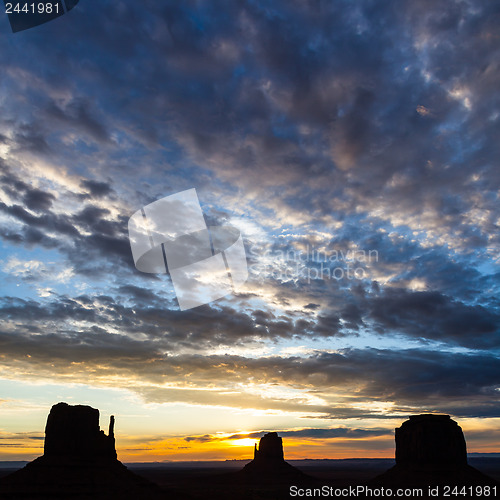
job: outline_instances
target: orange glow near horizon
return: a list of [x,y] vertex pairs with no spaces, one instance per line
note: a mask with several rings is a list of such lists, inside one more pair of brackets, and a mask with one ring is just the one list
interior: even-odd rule
[[[251,460],[254,454],[254,447],[260,440],[254,436],[260,436],[264,431],[250,426],[225,432],[217,431],[205,433],[199,432],[187,434],[165,435],[150,426],[151,434],[142,434],[139,426],[130,426],[128,420],[122,419],[124,425],[120,428],[126,430],[116,434],[116,446],[119,460],[123,462],[151,462]],[[379,426],[383,434],[357,438],[344,436],[323,438],[306,436],[308,428],[300,427],[283,428],[277,431],[283,440],[284,455],[286,460],[320,459],[379,458],[393,458],[396,453],[392,421],[387,427],[387,432],[383,433],[384,427]],[[33,432],[28,431],[21,432],[10,423],[11,429],[0,429],[0,461],[24,461],[32,460],[43,454],[43,445],[44,433],[39,431]],[[460,421],[466,440],[468,453],[498,453],[496,437],[499,433],[496,419],[480,419],[469,418]],[[332,429],[378,428],[366,422],[334,423]],[[46,418],[43,411],[34,423],[29,425],[28,429],[40,428],[40,422]],[[299,429],[305,430],[300,437],[292,434]],[[32,413],[26,412],[27,416],[31,417]],[[102,421],[108,421],[105,415]]]
[[[258,439],[245,438],[232,440],[221,438],[216,438],[202,442],[192,441],[188,442],[180,437],[142,445],[126,446],[121,445],[117,447],[119,459],[125,462],[178,461],[229,460],[252,460],[254,452],[254,445],[258,443]],[[287,438],[284,442],[284,452],[286,460],[315,459],[372,458],[392,458],[394,454],[394,447],[392,439],[380,440],[356,440],[338,439],[322,440]]]
[[258,440],[249,438],[245,438],[241,439],[238,439],[229,441],[228,443],[232,446],[245,447],[249,447],[254,448],[255,444],[258,444]]
[[[214,436],[187,441],[182,438],[174,438],[163,440],[159,442],[150,442],[140,446],[136,441],[133,447],[121,446],[117,448],[119,459],[125,462],[172,461],[235,460],[253,460],[254,446],[260,440],[251,438],[229,439],[223,436]],[[333,438],[327,439],[297,438],[289,437],[283,438],[284,455],[286,460],[318,459],[380,458],[395,458],[395,444],[393,436],[362,439]],[[468,443],[468,453],[493,453],[498,451],[491,442],[471,439]]]
[[[254,451],[254,444],[258,443],[258,439],[245,438],[232,440],[223,438],[218,438],[204,442],[193,441],[189,442],[182,438],[172,438],[160,441],[139,443],[134,439],[134,445],[119,444],[127,439],[118,439],[117,450],[119,461],[126,462],[211,461],[242,460],[252,460]],[[393,438],[383,439],[377,438],[360,440],[346,439],[331,439],[323,440],[287,438],[283,440],[285,460],[317,459],[381,458],[394,458],[394,442]],[[43,454],[43,446],[22,445],[18,442],[2,449],[0,459],[7,461],[32,460]],[[469,453],[493,453],[499,451],[490,443],[484,443],[478,442],[468,447]]]

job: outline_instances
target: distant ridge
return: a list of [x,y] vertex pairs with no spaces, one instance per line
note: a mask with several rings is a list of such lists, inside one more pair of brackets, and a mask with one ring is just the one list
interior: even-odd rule
[[26,461],[0,461],[0,470],[6,468],[8,469],[19,468],[23,467],[30,462]]

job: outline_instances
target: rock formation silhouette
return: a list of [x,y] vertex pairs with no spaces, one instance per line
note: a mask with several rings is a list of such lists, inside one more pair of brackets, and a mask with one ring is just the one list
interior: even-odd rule
[[205,482],[206,494],[205,498],[230,499],[269,499],[278,500],[290,498],[289,489],[290,485],[314,486],[318,484],[317,480],[299,470],[285,461],[284,456],[282,438],[275,432],[268,432],[260,439],[259,444],[254,446],[254,458],[239,471],[215,476]]
[[114,431],[114,416],[110,416],[109,433],[107,437],[99,427],[99,410],[86,406],[79,405],[71,406],[65,403],[60,403],[53,406],[49,414],[45,430],[44,457],[70,456],[84,458],[103,458],[116,459]]
[[275,431],[264,435],[259,442],[259,448],[255,443],[254,452],[254,463],[265,463],[271,461],[275,461],[279,462],[284,461],[284,456],[282,440]]
[[272,474],[289,474],[295,472],[303,474],[285,461],[284,456],[282,438],[275,432],[271,432],[266,434],[259,440],[259,447],[255,443],[254,452],[254,459],[244,467],[243,471],[247,473]]
[[5,499],[92,499],[99,500],[118,499],[123,500],[134,499],[157,500],[165,498],[165,493],[157,486],[131,472],[117,459],[114,434],[114,416],[110,417],[109,432],[107,436],[99,427],[99,411],[89,406],[71,406],[65,403],[60,403],[53,406],[48,417],[45,432],[44,455],[27,464],[24,468],[0,480],[0,498]]
[[424,414],[413,416],[402,424],[400,428],[395,429],[396,453],[396,464],[403,465],[435,464],[440,465],[467,465],[467,459],[466,443],[462,430],[458,424],[447,415]]
[[399,427],[395,429],[396,455],[396,465],[368,483],[371,486],[400,487],[425,487],[440,485],[465,486],[493,486],[499,484],[476,469],[468,465],[466,443],[461,427],[447,415],[424,414],[412,416]]
[[266,434],[259,440],[259,446],[255,445],[254,450],[254,459],[246,465],[240,473],[242,477],[245,477],[256,483],[277,483],[288,482],[292,480],[299,481],[307,480],[308,476],[284,460],[284,455],[282,438],[275,432],[271,432]]

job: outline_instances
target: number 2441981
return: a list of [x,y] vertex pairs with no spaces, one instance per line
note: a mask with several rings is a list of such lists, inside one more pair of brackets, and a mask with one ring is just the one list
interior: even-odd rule
[[37,13],[40,14],[59,14],[59,2],[39,2],[37,3],[6,3],[5,8],[6,14],[18,13],[33,14]]

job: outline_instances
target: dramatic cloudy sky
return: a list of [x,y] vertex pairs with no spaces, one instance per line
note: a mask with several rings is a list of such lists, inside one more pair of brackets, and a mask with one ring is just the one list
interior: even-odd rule
[[[73,11],[40,27],[12,34],[5,14],[0,15],[0,289],[0,459],[29,459],[41,454],[44,424],[50,406],[60,401],[93,405],[101,410],[103,428],[110,414],[116,414],[119,458],[132,461],[249,457],[253,441],[265,431],[280,430],[287,458],[393,456],[393,429],[413,413],[450,413],[464,428],[470,452],[500,451],[499,254],[500,5],[490,0],[359,1],[323,0],[132,1],[82,0]],[[128,218],[140,208],[160,198],[195,187],[208,225],[235,225],[244,237],[250,275],[240,292],[190,310],[180,311],[169,275],[142,274],[135,269],[128,238]]]

